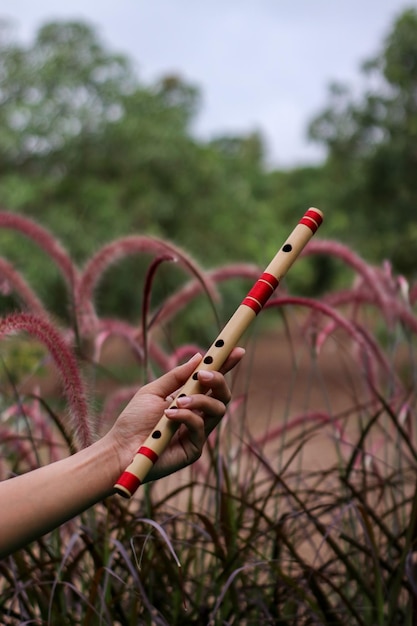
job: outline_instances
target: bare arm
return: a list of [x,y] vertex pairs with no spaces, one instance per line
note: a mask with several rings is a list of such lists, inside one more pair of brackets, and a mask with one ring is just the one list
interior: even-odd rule
[[[198,363],[199,355],[185,364],[174,369],[164,376],[140,389],[121,414],[108,434],[89,447],[65,459],[0,483],[0,559],[55,528],[113,493],[113,485],[128,464],[139,446],[146,438],[170,402],[166,398],[184,384]],[[191,463],[199,457],[208,434],[220,420],[230,399],[230,392],[222,373],[213,372],[212,377],[200,371],[200,382],[212,394],[208,395],[198,394],[181,400],[185,404],[168,416],[181,424],[171,443],[158,461],[149,475],[147,480],[154,480],[167,475]],[[237,347],[226,362],[223,371],[228,371],[242,358],[244,351]]]

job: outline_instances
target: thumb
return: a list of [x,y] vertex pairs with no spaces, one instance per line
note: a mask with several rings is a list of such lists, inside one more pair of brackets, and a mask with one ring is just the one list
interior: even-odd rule
[[188,361],[184,364],[177,366],[167,373],[163,375],[156,380],[146,385],[146,392],[155,394],[163,398],[164,398],[176,391],[186,382],[202,358],[201,354],[197,353]]

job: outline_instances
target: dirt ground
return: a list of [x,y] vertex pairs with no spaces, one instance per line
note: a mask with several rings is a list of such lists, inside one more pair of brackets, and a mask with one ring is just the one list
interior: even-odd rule
[[245,359],[236,378],[235,393],[246,392],[248,399],[248,412],[253,420],[254,432],[261,432],[266,426],[280,421],[286,415],[295,415],[302,412],[324,411],[333,414],[342,413],[350,409],[362,392],[362,378],[349,345],[340,338],[332,337],[318,355],[313,353],[308,338],[300,333],[290,339],[282,332],[271,332],[260,336],[248,343]]
[[366,402],[366,391],[353,347],[343,337],[335,335],[329,338],[318,355],[313,352],[309,339],[300,329],[290,339],[285,332],[270,332],[257,337],[248,343],[245,360],[240,366],[233,385],[234,398],[244,393],[246,400],[245,408],[247,426],[251,435],[259,440],[269,431],[275,432],[283,423],[296,422],[298,418],[307,414],[323,421],[323,426],[306,445],[303,450],[304,464],[312,469],[317,469],[329,462],[335,456],[332,441],[335,435],[333,426],[325,423],[327,419],[337,416],[347,429],[354,429],[353,414],[359,403]]

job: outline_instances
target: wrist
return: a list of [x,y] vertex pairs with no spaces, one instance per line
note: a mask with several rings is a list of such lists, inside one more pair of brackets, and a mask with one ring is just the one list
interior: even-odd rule
[[116,481],[126,469],[126,468],[131,462],[136,452],[141,445],[141,441],[136,438],[134,442],[122,440],[113,432],[111,431],[103,437],[102,441],[106,448],[111,464],[114,480],[113,485]]

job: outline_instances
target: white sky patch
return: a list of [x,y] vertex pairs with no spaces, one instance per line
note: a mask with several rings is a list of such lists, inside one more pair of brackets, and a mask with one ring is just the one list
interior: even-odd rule
[[57,4],[51,0],[12,0],[0,13],[0,17],[13,17],[17,27],[17,34],[22,41],[29,41],[40,24],[56,19],[78,19],[95,25],[104,43],[112,50],[125,54],[135,63],[140,79],[146,83],[153,82],[165,74],[177,74],[200,89],[202,97],[202,107],[193,127],[200,137],[260,131],[269,147],[269,160],[279,166],[289,166],[322,159],[322,148],[307,143],[306,132],[308,122],[327,104],[327,86],[334,81],[355,85],[360,84],[360,63],[379,52],[396,16],[409,7],[417,7],[416,1],[388,0],[229,0],[153,0],[145,3],[138,0],[101,0],[74,0],[68,5]]

